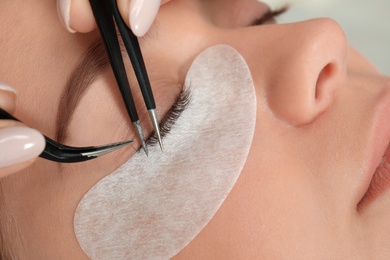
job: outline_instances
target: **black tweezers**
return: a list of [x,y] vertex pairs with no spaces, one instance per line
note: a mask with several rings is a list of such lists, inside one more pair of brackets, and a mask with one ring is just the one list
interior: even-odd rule
[[118,28],[131,62],[141,90],[154,130],[157,135],[162,152],[163,146],[159,129],[155,102],[138,40],[131,30],[127,27],[120,14],[117,5],[116,0],[89,0],[100,32],[118,85],[128,113],[140,139],[145,153],[148,154],[147,148],[140,123],[127,76],[123,60],[115,25],[116,24]]
[[[81,147],[73,147],[64,145],[57,142],[51,139],[46,136],[44,136],[46,143],[45,150],[41,153],[40,157],[52,161],[64,163],[71,163],[87,161],[93,159],[97,158],[103,155],[107,154],[123,147],[133,142],[132,140],[130,141],[122,142],[106,145],[101,146]],[[2,109],[0,107],[0,119],[6,119],[20,121]]]

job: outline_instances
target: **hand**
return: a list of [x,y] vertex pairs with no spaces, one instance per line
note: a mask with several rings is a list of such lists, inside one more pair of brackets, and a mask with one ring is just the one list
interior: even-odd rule
[[[171,0],[130,0],[117,0],[118,7],[124,20],[136,36],[141,37],[146,34],[156,18],[158,11],[161,5]],[[80,32],[84,33],[93,31],[96,27],[95,19],[90,5],[89,0],[57,0],[58,11],[60,18],[68,31],[73,32]]]
[[[42,152],[45,147],[45,141],[43,135],[37,131],[22,124],[22,123],[11,120],[4,120],[0,119],[0,178],[4,177],[17,172],[32,164],[35,160]],[[13,113],[15,109],[15,105],[16,91],[10,87],[0,83],[0,107],[9,113]]]

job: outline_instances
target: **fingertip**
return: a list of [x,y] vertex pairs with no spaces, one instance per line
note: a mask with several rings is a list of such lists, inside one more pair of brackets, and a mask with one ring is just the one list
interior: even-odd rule
[[130,29],[129,17],[130,5],[130,1],[128,0],[117,0],[117,5],[120,13],[124,21]]
[[129,13],[129,21],[130,27],[133,32],[137,37],[141,37],[145,35],[148,31],[152,25],[156,17],[158,12],[161,5],[161,0],[133,0],[130,2]]
[[70,27],[76,31],[81,33],[85,33],[93,31],[96,27],[96,24],[94,16],[90,5],[88,0],[79,0],[77,1],[73,0],[72,3],[70,10]]
[[70,12],[71,0],[57,0],[57,9],[58,15],[62,23],[67,30],[72,33],[73,33],[77,32],[71,28],[69,24],[70,22]]
[[8,112],[12,114],[15,110],[16,90],[13,88],[7,85],[0,83],[0,108],[1,108]]
[[[41,154],[46,145],[46,142],[43,135],[37,130],[30,128],[15,120],[0,120],[0,178],[2,178],[17,172],[25,168],[34,162],[37,157]],[[0,83],[0,108],[12,114],[15,110],[16,90],[10,86]]]
[[78,32],[81,33],[87,33],[93,31],[96,27],[95,19],[94,18],[93,13],[88,0],[57,0],[57,8],[60,19],[67,30],[72,33]]
[[15,166],[17,169],[17,166],[22,167],[29,163],[40,155],[43,151],[46,145],[44,137],[40,132],[34,129],[21,125],[14,125],[16,126],[11,126],[0,129],[0,174],[5,176],[9,174]]

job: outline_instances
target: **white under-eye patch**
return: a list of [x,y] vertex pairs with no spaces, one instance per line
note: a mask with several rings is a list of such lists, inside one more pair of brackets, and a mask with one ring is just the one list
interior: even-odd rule
[[97,183],[83,198],[77,208],[74,220],[75,233],[81,247],[91,259],[168,259],[178,253],[195,238],[211,219],[224,201],[238,178],[246,161],[251,146],[256,120],[256,97],[252,77],[245,61],[237,51],[227,45],[217,45],[207,49],[196,58],[189,71],[186,80],[191,96],[191,102],[172,128],[171,132],[164,140],[165,151],[163,155],[158,146],[150,147],[149,158],[142,153],[138,153],[118,169]]

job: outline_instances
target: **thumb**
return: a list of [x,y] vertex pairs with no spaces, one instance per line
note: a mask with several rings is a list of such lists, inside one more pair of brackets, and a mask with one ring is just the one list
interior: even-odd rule
[[[0,118],[0,178],[10,175],[19,171],[33,163],[35,159],[41,154],[45,146],[45,140],[41,133],[20,123],[13,120],[5,120]],[[0,108],[9,113],[13,113],[15,109],[15,105],[16,91],[10,87],[0,83]]]
[[118,7],[121,14],[123,18],[132,31],[137,37],[141,37],[145,35],[149,30],[156,18],[159,10],[162,5],[166,4],[172,0],[117,0]]
[[[124,20],[136,36],[141,37],[145,35],[150,28],[154,21],[161,5],[169,2],[172,0],[117,0],[117,4],[120,12]],[[67,30],[73,33],[78,32],[85,33],[93,31],[96,27],[95,19],[90,5],[89,0],[57,0],[57,9],[60,18]]]
[[57,9],[59,17],[65,27],[69,32],[73,33],[78,32],[83,33],[87,33],[93,31],[96,27],[94,16],[88,0],[57,0]]
[[141,37],[145,35],[148,31],[152,25],[156,17],[160,7],[162,3],[161,0],[117,0],[118,7],[121,14],[123,18],[132,31],[137,37]]

